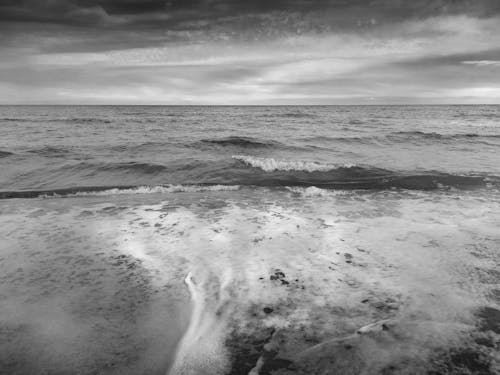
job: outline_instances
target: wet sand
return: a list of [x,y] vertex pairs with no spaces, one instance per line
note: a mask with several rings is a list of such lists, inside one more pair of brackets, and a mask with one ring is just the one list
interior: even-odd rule
[[499,323],[500,305],[498,290],[500,199],[473,194],[459,197],[453,193],[404,193],[337,194],[307,189],[289,192],[249,191],[185,193],[144,196],[96,197],[1,201],[1,280],[0,328],[2,332],[0,367],[11,374],[329,374],[494,374],[499,372]]

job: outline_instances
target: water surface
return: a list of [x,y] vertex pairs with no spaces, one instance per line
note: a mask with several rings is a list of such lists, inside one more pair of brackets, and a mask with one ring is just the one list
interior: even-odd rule
[[12,374],[492,374],[499,372],[500,308],[500,231],[499,153],[500,149],[500,106],[162,107],[61,107],[0,107],[0,268],[0,370]]

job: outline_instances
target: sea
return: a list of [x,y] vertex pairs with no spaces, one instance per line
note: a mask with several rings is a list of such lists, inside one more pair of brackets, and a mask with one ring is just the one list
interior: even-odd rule
[[500,374],[500,106],[394,106],[0,106],[0,373],[12,375],[38,374],[168,375],[427,374]]

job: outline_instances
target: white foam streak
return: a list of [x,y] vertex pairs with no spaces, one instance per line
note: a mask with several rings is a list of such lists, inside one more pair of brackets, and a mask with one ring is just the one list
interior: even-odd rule
[[[196,280],[191,271],[185,279],[185,283],[190,293],[192,305],[192,311],[189,325],[177,349],[175,360],[167,375],[216,375],[225,373],[228,366],[228,355],[227,350],[224,346],[224,330],[227,317],[224,313],[224,307],[228,302],[222,297],[230,279],[230,270],[228,274],[222,274],[222,279],[214,285],[207,285],[211,281],[202,277]],[[217,293],[210,293],[211,287],[216,287]]]
[[234,155],[231,157],[255,168],[259,168],[267,172],[278,171],[304,171],[308,172],[333,170],[340,167],[349,168],[353,167],[353,164],[346,164],[342,165],[336,164],[325,164],[317,162],[299,161],[294,161],[276,160],[272,158],[263,158],[241,155]]
[[329,190],[320,188],[313,186],[303,188],[305,187],[286,187],[286,189],[295,194],[299,194],[300,196],[307,197],[328,197],[340,195],[344,195],[349,193],[349,191],[341,190]]
[[77,192],[69,194],[47,194],[39,196],[42,198],[78,197],[99,196],[119,195],[138,194],[176,193],[179,192],[199,192],[222,191],[234,191],[239,190],[240,186],[236,185],[211,185],[207,186],[193,185],[166,185],[164,186],[161,185],[157,186],[142,186],[124,189],[116,188],[99,191],[81,192]]

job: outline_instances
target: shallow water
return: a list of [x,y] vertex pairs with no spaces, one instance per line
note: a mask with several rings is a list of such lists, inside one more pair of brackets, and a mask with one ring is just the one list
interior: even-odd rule
[[498,289],[500,194],[478,192],[334,192],[312,188],[277,191],[263,188],[241,190],[18,200],[1,201],[2,265],[1,295],[2,367],[13,373],[90,373],[255,374],[276,370],[278,374],[379,373],[445,373],[499,371],[498,344],[499,287]]
[[0,236],[0,374],[234,374],[500,374],[500,236],[499,107],[495,106],[375,107],[0,107]]

